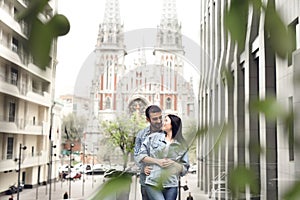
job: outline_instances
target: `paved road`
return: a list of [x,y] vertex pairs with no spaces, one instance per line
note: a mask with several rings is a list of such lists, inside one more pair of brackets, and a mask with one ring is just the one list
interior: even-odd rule
[[[99,188],[103,182],[103,175],[94,175],[94,184],[92,175],[86,175],[86,180],[83,188],[83,180],[71,181],[71,200],[85,200],[90,199],[93,195]],[[181,188],[181,200],[185,200],[188,195],[188,192],[191,192],[195,200],[206,200],[208,199],[207,195],[203,194],[197,186],[196,175],[192,174],[188,174],[187,176],[182,179],[182,185],[185,185],[186,180],[188,185],[189,190],[185,191]],[[40,186],[36,188],[30,189],[25,189],[20,193],[20,200],[44,200],[49,199],[49,184],[46,186]],[[52,200],[58,200],[62,199],[64,192],[69,191],[69,186],[68,181],[60,182],[53,183],[51,185],[52,190],[51,197]],[[141,200],[139,180],[134,177],[133,178],[129,200]],[[9,195],[3,195],[5,196],[0,196],[0,200],[8,200]],[[14,200],[18,199],[17,198],[17,194],[14,195]]]

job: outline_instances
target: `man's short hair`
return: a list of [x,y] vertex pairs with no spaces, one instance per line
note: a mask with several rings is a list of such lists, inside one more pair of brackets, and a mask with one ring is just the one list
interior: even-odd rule
[[145,111],[145,114],[147,119],[150,119],[150,113],[153,113],[162,112],[159,106],[155,105],[151,105],[147,107]]

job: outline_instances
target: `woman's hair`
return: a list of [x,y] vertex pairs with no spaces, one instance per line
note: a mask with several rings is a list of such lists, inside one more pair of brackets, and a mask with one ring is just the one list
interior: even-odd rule
[[186,142],[183,137],[182,132],[182,122],[180,118],[180,117],[177,116],[172,114],[168,114],[167,116],[169,117],[171,121],[172,131],[172,138],[176,139],[178,142],[184,145],[186,145]]

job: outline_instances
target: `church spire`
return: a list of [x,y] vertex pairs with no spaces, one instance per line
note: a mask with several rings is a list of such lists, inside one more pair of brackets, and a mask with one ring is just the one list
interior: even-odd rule
[[[169,27],[170,28],[174,28],[178,25],[178,21],[176,9],[176,0],[163,0],[163,5],[161,17],[161,23],[160,21],[161,28],[165,28]],[[170,24],[171,26],[171,27],[169,26]]]
[[119,1],[117,0],[106,0],[105,9],[104,18],[103,23],[108,24],[120,24],[120,16]]
[[160,25],[158,26],[157,41],[157,45],[159,48],[174,49],[182,49],[182,43],[181,26],[178,22],[176,7],[176,0],[163,0],[162,12],[161,16]]
[[99,29],[96,48],[107,47],[115,47],[124,48],[124,43],[123,26],[121,23],[120,15],[119,2],[118,0],[106,0],[104,16],[103,23],[99,25]]

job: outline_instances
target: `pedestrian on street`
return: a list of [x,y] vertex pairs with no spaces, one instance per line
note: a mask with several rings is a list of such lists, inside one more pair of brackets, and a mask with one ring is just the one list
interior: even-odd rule
[[193,200],[193,198],[191,194],[191,192],[189,192],[189,196],[185,199],[188,200]]
[[8,200],[13,200],[13,196],[12,194]]
[[63,199],[68,199],[68,193],[66,191],[63,196]]
[[[155,105],[151,105],[146,108],[145,112],[146,120],[151,124],[144,129],[138,132],[137,135],[135,142],[134,153],[134,158],[136,159],[140,150],[142,144],[147,136],[155,132],[160,132],[162,127],[162,112],[159,106]],[[145,187],[145,182],[146,176],[150,174],[151,170],[149,166],[147,164],[143,163],[136,162],[136,163],[140,168],[141,169],[140,176],[140,182],[141,188],[142,200],[149,200]]]

